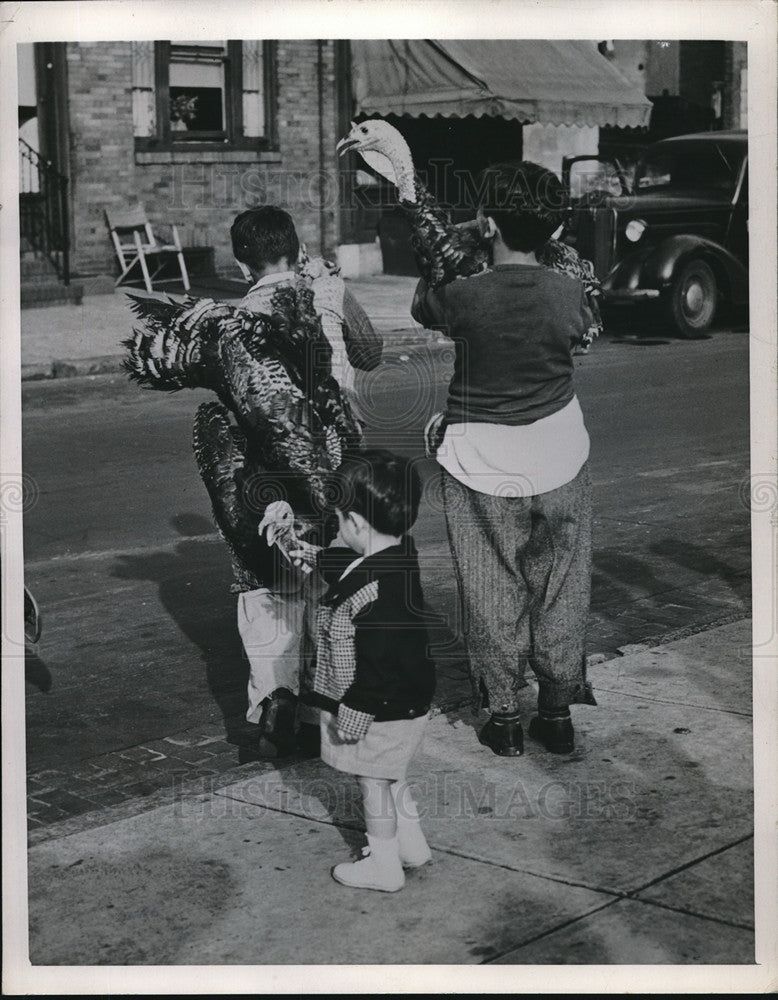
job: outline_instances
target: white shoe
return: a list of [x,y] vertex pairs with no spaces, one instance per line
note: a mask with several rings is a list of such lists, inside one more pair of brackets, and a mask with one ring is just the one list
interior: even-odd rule
[[368,835],[368,847],[364,849],[362,860],[351,863],[342,863],[335,866],[332,871],[333,878],[338,882],[349,887],[373,889],[379,891],[394,892],[403,888],[405,881],[403,869],[399,858],[397,837],[389,839],[377,838]]
[[399,858],[404,868],[419,868],[432,860],[432,855],[418,819],[403,819],[398,815],[397,827],[398,831]]
[[394,801],[397,819],[397,833],[400,861],[405,868],[418,868],[432,860],[432,856],[420,824],[417,808],[407,785],[403,782],[392,785],[392,794]]

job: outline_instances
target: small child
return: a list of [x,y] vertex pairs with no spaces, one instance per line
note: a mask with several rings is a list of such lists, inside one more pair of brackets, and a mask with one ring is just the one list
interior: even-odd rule
[[348,886],[394,892],[404,887],[404,867],[420,867],[432,858],[405,778],[410,760],[423,738],[435,685],[414,541],[406,534],[417,518],[421,490],[418,474],[411,462],[378,448],[344,459],[330,483],[340,529],[338,539],[349,548],[330,547],[319,554],[322,574],[333,581],[319,606],[317,618],[317,662],[311,700],[321,708],[321,758],[332,767],[357,776],[362,794],[368,843],[363,860],[335,865],[332,874],[336,881]]

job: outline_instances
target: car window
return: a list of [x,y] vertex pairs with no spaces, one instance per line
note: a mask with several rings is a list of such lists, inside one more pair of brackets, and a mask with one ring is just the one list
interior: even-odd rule
[[617,197],[623,193],[620,179],[615,165],[609,161],[592,159],[577,162],[572,164],[570,170],[570,193],[573,200],[595,191],[604,192]]
[[640,192],[659,189],[696,189],[729,194],[733,192],[743,156],[734,146],[709,140],[698,144],[676,143],[649,150],[638,169],[636,189]]

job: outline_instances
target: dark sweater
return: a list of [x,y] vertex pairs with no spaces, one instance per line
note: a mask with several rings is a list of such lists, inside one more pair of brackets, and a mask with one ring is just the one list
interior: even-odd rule
[[469,278],[458,279],[432,292],[420,282],[412,308],[413,317],[426,326],[441,329],[456,342],[456,356],[447,405],[447,422],[484,422],[508,425],[528,424],[559,411],[573,399],[573,346],[581,340],[591,321],[581,281],[540,266],[504,264]]
[[379,721],[416,717],[429,709],[435,686],[434,667],[429,655],[428,617],[424,608],[416,549],[411,537],[406,535],[400,543],[366,558],[342,580],[336,579],[357,556],[352,550],[324,549],[321,570],[331,586],[320,602],[317,620],[318,651],[313,694],[307,700],[337,714],[341,705],[358,715]]

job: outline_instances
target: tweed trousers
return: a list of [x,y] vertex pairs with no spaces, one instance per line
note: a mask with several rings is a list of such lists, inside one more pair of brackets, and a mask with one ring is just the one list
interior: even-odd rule
[[471,490],[441,468],[443,505],[458,583],[463,624],[476,710],[484,703],[484,694],[493,713],[517,713],[520,689],[527,686],[527,667],[534,672],[539,684],[538,706],[552,711],[574,703],[596,704],[586,678],[585,643],[591,586],[592,546],[592,500],[587,463],[570,483],[549,492],[528,497],[496,496]]

